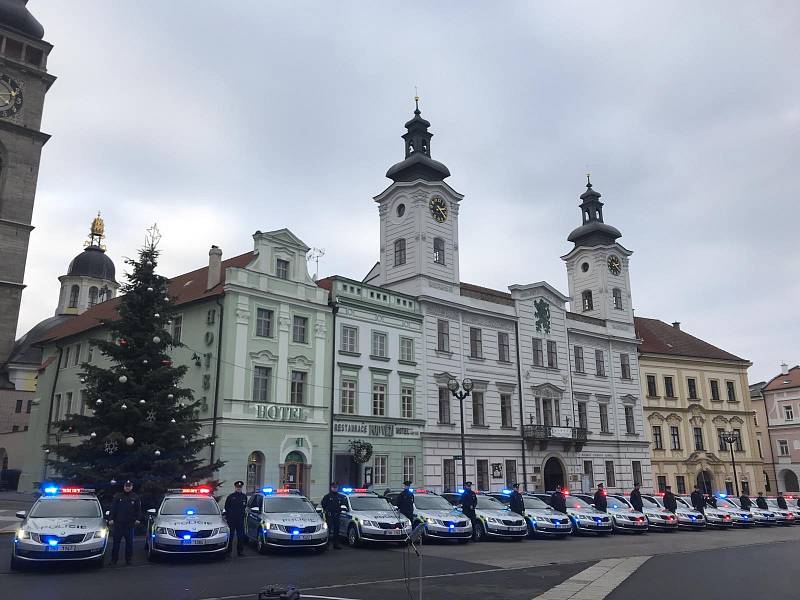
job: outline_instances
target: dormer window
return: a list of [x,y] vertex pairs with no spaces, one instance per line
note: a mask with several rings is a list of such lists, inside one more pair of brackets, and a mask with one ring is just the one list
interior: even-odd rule
[[94,306],[98,303],[98,287],[92,286],[89,290],[89,294],[88,307],[90,308]]
[[585,312],[593,310],[593,305],[592,292],[588,290],[582,292],[582,301],[583,311]]
[[406,263],[406,240],[401,238],[394,242],[394,265],[395,267],[403,265]]
[[620,288],[614,288],[612,292],[613,298],[613,305],[615,309],[623,309],[622,300],[622,294]]
[[288,280],[289,278],[289,268],[290,264],[289,261],[281,259],[277,259],[276,264],[276,276],[281,279]]
[[77,308],[78,305],[79,287],[80,286],[74,285],[71,287],[68,307],[71,308]]
[[434,238],[433,243],[433,248],[434,262],[441,265],[445,265],[445,244],[443,238]]

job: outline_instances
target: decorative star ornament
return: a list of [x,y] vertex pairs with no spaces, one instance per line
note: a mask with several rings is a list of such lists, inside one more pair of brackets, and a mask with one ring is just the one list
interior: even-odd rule
[[106,441],[104,445],[104,450],[107,454],[112,455],[117,452],[118,448],[118,445],[116,441]]
[[156,418],[156,411],[151,409],[147,412],[146,419],[149,422],[154,422]]

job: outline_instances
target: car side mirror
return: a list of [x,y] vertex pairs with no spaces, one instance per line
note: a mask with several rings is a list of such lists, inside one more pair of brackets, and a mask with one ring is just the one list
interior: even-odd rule
[[226,514],[226,509],[223,508],[221,511],[221,513],[224,517]]
[[324,513],[323,509],[319,506],[318,505],[315,509],[316,511],[319,515],[323,515]]
[[110,515],[110,511],[106,510],[108,511],[105,511],[104,515],[107,519]]
[[18,511],[14,514],[16,514],[16,517],[20,519],[24,519],[26,515],[26,511]]
[[255,507],[251,507],[250,510],[253,513],[260,513],[260,509],[261,510],[259,507],[253,506]]
[[148,515],[153,515],[153,517],[156,513],[156,509],[152,508],[146,511]]

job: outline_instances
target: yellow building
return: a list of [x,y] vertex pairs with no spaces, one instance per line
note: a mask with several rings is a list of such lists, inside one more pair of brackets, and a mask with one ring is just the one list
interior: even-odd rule
[[[750,399],[747,371],[751,363],[680,330],[680,323],[667,324],[659,320],[636,317],[635,321],[637,334],[641,341],[639,352],[640,375],[647,435],[650,442],[653,477],[657,492],[670,485],[675,493],[690,493],[696,484],[704,492],[744,493],[753,496],[764,490],[763,461],[757,448],[753,410]],[[737,437],[730,444],[723,439],[724,433],[732,433]]]

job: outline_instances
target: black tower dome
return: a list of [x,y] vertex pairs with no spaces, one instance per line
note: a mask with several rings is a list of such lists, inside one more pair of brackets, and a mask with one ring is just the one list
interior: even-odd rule
[[578,246],[591,247],[612,244],[622,235],[619,230],[612,226],[604,223],[602,211],[603,204],[600,200],[601,194],[593,190],[588,174],[587,177],[586,191],[580,196],[583,224],[571,232],[567,240]]
[[102,279],[115,280],[115,266],[113,262],[105,253],[103,248],[96,246],[88,246],[84,251],[73,259],[70,264],[68,269],[67,276],[83,276]]
[[26,6],[28,0],[0,0],[0,25],[36,39],[42,39],[44,35],[44,30],[41,24],[31,15]]
[[446,166],[430,157],[430,145],[433,134],[429,132],[430,122],[422,118],[418,105],[419,98],[415,97],[416,105],[413,118],[405,124],[407,131],[402,137],[405,141],[405,160],[394,165],[387,171],[386,176],[396,182],[401,181],[413,181],[419,179],[427,181],[441,181],[450,176],[450,172]]

